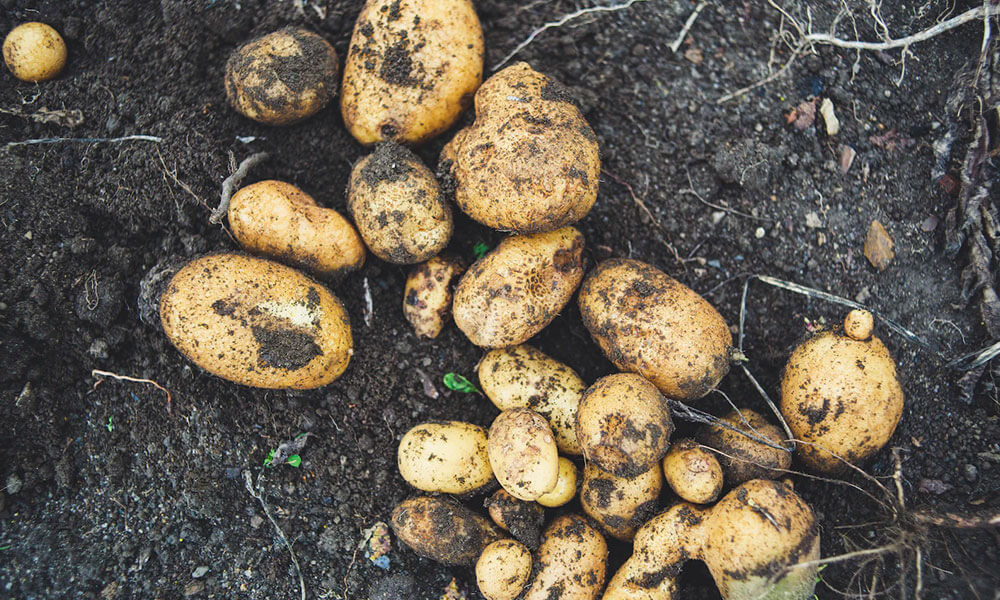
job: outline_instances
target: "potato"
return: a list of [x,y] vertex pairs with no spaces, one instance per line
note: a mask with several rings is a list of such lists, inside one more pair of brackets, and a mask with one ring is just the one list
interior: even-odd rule
[[583,452],[576,437],[575,424],[576,411],[586,386],[577,373],[570,368],[527,344],[508,348],[492,350],[479,362],[478,375],[483,392],[501,411],[521,407],[533,409],[547,419],[555,435],[559,451],[564,454],[579,455]]
[[631,259],[608,259],[599,264],[584,281],[578,299],[583,322],[609,359],[620,369],[641,374],[654,384],[669,398],[685,401],[701,398],[714,388],[728,371],[733,353],[731,332],[720,314],[707,302],[692,290],[650,265]]
[[476,564],[475,570],[478,588],[487,600],[513,600],[518,597],[530,578],[532,571],[532,557],[530,551],[522,544],[513,540],[499,540],[486,547]]
[[608,552],[607,545],[602,535],[581,516],[567,513],[554,519],[545,532],[536,559],[536,574],[522,600],[595,600],[599,597],[605,581]]
[[447,565],[474,565],[482,552],[487,546],[502,537],[500,530],[485,518],[471,511],[460,504],[445,497],[418,496],[404,501],[393,510],[391,517],[391,527],[399,539],[419,555]]
[[433,339],[439,335],[451,313],[452,296],[451,281],[465,270],[462,261],[455,257],[439,255],[413,268],[408,276],[404,291],[403,312],[406,319],[413,327],[416,334],[420,337]]
[[455,183],[454,198],[459,207],[473,219],[495,229],[525,234],[552,231],[579,221],[589,212],[596,200],[600,174],[600,162],[596,136],[562,85],[523,62],[503,69],[484,83],[475,96],[476,119],[473,125],[459,132],[443,151],[439,170]]
[[489,431],[488,442],[489,460],[497,479],[503,488],[517,499],[533,501],[554,488],[558,480],[559,471],[558,452],[554,437],[548,424],[542,416],[528,409],[521,408],[504,411],[494,421]]
[[365,249],[358,234],[348,220],[335,210],[318,206],[313,198],[295,186],[281,181],[266,180],[242,188],[234,194],[230,202],[228,217],[234,235],[244,249],[252,252],[264,254],[309,271],[325,276],[336,277],[360,268],[364,263]]
[[577,414],[576,429],[585,460],[618,477],[634,477],[646,472],[659,462],[668,449],[673,426],[668,405],[655,386],[640,376],[632,374],[614,374],[599,379],[586,391],[580,403]]
[[486,500],[485,505],[492,520],[502,529],[511,533],[514,538],[532,550],[537,549],[540,539],[544,518],[544,509],[534,502],[519,500],[503,489],[499,489]]
[[690,438],[684,438],[673,442],[662,463],[665,479],[673,491],[683,500],[698,504],[704,504],[716,501],[723,488],[723,470],[714,453],[704,448]]
[[583,277],[582,256],[584,238],[576,229],[568,227],[553,232],[507,237],[494,250],[472,265],[459,282],[455,293],[453,308],[455,323],[475,345],[492,348],[507,347],[525,342],[551,322],[568,302]]
[[[804,443],[796,443],[796,453],[809,468],[826,473],[833,473],[847,467],[841,459],[854,463],[864,460],[882,448],[891,438],[900,419],[903,407],[903,392],[897,377],[895,364],[888,350],[878,337],[856,339],[834,331],[825,331],[805,341],[794,350],[785,368],[781,386],[782,395],[780,410],[796,439]],[[844,327],[856,332],[849,322]]]
[[[722,468],[726,485],[734,486],[753,479],[775,479],[784,475],[786,470],[791,467],[792,456],[790,451],[766,445],[738,432],[716,425],[707,424],[698,429],[697,438],[701,444],[720,451],[717,455],[717,459]],[[786,437],[778,427],[770,423],[760,414],[748,409],[737,409],[722,417],[720,421],[740,431],[768,440],[775,446],[782,446],[788,444]]]
[[393,142],[387,142],[378,145],[373,153],[359,160],[352,170],[348,187],[348,206],[362,237],[374,254],[383,260],[398,264],[412,264],[425,261],[437,255],[449,242],[452,232],[452,214],[441,193],[434,175],[413,152]]
[[557,507],[562,506],[568,503],[574,498],[576,494],[578,474],[576,465],[570,460],[564,457],[559,457],[559,476],[555,487],[538,498],[536,502],[542,506],[547,507]]
[[345,125],[356,139],[366,145],[379,141],[392,140],[414,144],[426,141],[450,128],[463,110],[471,104],[473,95],[482,82],[484,44],[482,30],[472,2],[468,0],[368,0],[362,9],[354,28],[345,65],[341,109]]
[[487,433],[485,429],[473,424],[456,421],[422,423],[409,430],[401,439],[398,449],[398,466],[401,476],[412,486],[422,491],[458,494],[473,493],[491,484],[494,480],[487,451]]
[[247,42],[234,51],[227,62],[225,72],[225,88],[228,101],[236,111],[249,118],[268,125],[286,125],[300,121],[322,110],[336,95],[338,85],[339,61],[335,49],[321,36],[302,28],[290,26]]
[[40,82],[52,79],[59,75],[65,65],[67,57],[67,48],[63,39],[55,29],[45,23],[35,22],[28,22],[15,27],[6,37],[2,45],[4,59],[8,68],[17,79],[28,82]]
[[637,529],[656,513],[660,493],[662,489],[663,475],[659,463],[655,463],[649,470],[632,478],[618,477],[603,471],[590,462],[584,466],[583,482],[581,486],[580,500],[584,512],[600,525],[604,532],[620,540],[631,541]]
[[849,337],[855,340],[861,341],[865,341],[872,335],[874,324],[874,317],[869,311],[856,309],[849,312],[844,321],[844,333]]
[[323,386],[337,379],[345,370],[354,350],[348,316],[341,302],[324,287],[297,271],[275,262],[232,253],[218,253],[190,261],[174,275],[160,299],[160,319],[166,335],[182,354],[202,368],[222,378],[247,386],[277,389],[309,389]]

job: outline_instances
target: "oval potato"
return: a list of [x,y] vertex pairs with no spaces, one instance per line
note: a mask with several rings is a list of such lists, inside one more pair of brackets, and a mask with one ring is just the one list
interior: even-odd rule
[[605,538],[580,515],[567,514],[555,518],[545,531],[542,542],[537,554],[536,564],[537,572],[522,600],[551,600],[555,598],[570,600],[597,600],[604,586],[607,566],[608,550]]
[[671,447],[664,458],[662,464],[665,480],[677,496],[686,501],[698,504],[706,504],[715,501],[721,492],[724,484],[723,470],[715,454],[701,446],[689,437],[671,442]]
[[399,442],[397,457],[400,474],[410,485],[422,491],[457,494],[472,493],[491,484],[494,480],[487,450],[487,433],[485,429],[473,424],[455,421],[421,423],[408,431]]
[[484,503],[492,520],[502,529],[509,532],[514,538],[531,549],[538,549],[544,518],[544,509],[537,503],[518,499],[502,488],[492,494]]
[[518,597],[530,578],[532,571],[532,555],[526,546],[514,540],[499,540],[491,544],[484,549],[475,567],[478,588],[487,600],[513,600]]
[[584,472],[580,495],[581,505],[585,513],[600,524],[604,532],[620,540],[631,541],[635,535],[637,529],[650,519],[656,512],[663,481],[663,475],[659,463],[654,463],[653,467],[645,472],[630,478],[615,476],[600,469],[593,464],[589,463],[584,466]]
[[406,319],[413,327],[417,336],[432,339],[437,337],[443,330],[446,320],[450,317],[453,293],[450,282],[465,270],[462,261],[454,257],[439,255],[414,267],[408,275],[404,290],[403,312]]
[[39,22],[26,22],[12,29],[4,39],[2,49],[5,62],[8,68],[17,79],[28,82],[40,82],[52,79],[59,75],[65,66],[67,55],[67,47],[61,35],[49,25]]
[[445,497],[418,496],[404,501],[393,510],[391,517],[391,526],[397,537],[419,555],[447,565],[474,565],[485,547],[502,537],[500,530],[487,519],[475,513],[458,503]]
[[[753,479],[773,479],[783,476],[791,466],[792,456],[790,451],[769,446],[740,433],[719,425],[705,424],[698,430],[697,439],[706,446],[720,451],[717,458],[724,475],[725,484],[731,487]],[[755,411],[744,408],[732,411],[719,419],[724,423],[747,434],[768,440],[775,446],[781,446],[787,443],[786,437],[781,430]]]
[[554,437],[548,424],[542,416],[528,409],[521,408],[504,411],[495,420],[489,430],[488,442],[489,460],[497,479],[503,488],[517,499],[533,501],[556,486],[559,473],[558,452]]
[[562,506],[568,503],[575,497],[577,488],[578,471],[576,465],[570,460],[564,457],[559,457],[559,473],[557,482],[555,487],[538,498],[537,503],[543,506],[552,508]]

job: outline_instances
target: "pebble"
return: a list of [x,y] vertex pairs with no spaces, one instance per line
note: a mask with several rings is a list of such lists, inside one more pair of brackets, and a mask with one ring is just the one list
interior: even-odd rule
[[6,484],[6,492],[11,495],[17,494],[21,490],[23,486],[23,482],[20,477],[15,474],[11,474],[7,479]]
[[764,237],[765,237],[766,233],[765,229],[762,227],[757,227],[754,233],[755,237],[755,238],[760,239]]
[[263,518],[258,515],[254,515],[250,520],[250,526],[255,529],[259,528],[263,522]]
[[880,271],[884,270],[894,258],[894,243],[888,232],[882,224],[877,220],[873,220],[869,227],[864,247],[864,253],[866,257],[873,266]]
[[192,573],[192,577],[196,579],[200,578],[207,574],[209,570],[208,566],[203,565],[196,568]]
[[815,212],[810,212],[805,215],[805,225],[809,228],[814,228],[812,229],[823,227],[823,225],[817,213]]
[[969,464],[965,464],[963,467],[963,474],[966,480],[970,482],[975,482],[978,476],[978,470],[975,465]]
[[828,98],[824,98],[820,106],[819,112],[823,118],[828,136],[834,136],[839,132],[840,126],[839,119],[836,117],[833,102]]

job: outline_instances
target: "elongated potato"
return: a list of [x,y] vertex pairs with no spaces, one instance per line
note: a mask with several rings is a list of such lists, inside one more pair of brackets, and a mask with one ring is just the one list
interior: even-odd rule
[[398,449],[398,465],[401,476],[412,486],[422,491],[458,494],[472,493],[489,485],[494,481],[487,450],[487,433],[485,429],[473,424],[455,421],[422,423],[409,430],[401,439]]
[[605,538],[580,515],[568,514],[557,517],[545,531],[536,559],[536,574],[522,600],[595,600],[599,597],[605,581],[608,552]]
[[532,572],[532,555],[526,546],[514,540],[499,540],[486,547],[476,564],[476,577],[479,590],[487,600],[515,600],[527,584]]
[[589,462],[584,468],[584,473],[580,495],[581,505],[585,513],[596,521],[606,533],[620,540],[631,541],[637,529],[656,513],[663,482],[663,475],[659,463],[655,463],[649,470],[632,478],[618,477],[598,468]]
[[461,260],[456,257],[439,255],[414,267],[408,276],[404,291],[403,312],[406,319],[413,327],[416,334],[421,337],[434,339],[439,335],[451,313],[452,297],[451,281],[463,272],[465,268]]
[[583,276],[582,257],[584,239],[581,233],[571,226],[553,232],[509,237],[502,241],[494,250],[472,265],[458,283],[453,303],[454,322],[475,345],[493,348],[505,347],[523,343],[540,331],[554,319],[571,298]]
[[[707,424],[698,429],[697,438],[702,444],[720,451],[717,458],[722,468],[726,485],[731,487],[753,479],[775,479],[784,475],[786,470],[790,468],[792,460],[792,452],[780,448],[788,442],[780,429],[766,420],[761,414],[744,408],[735,410],[724,416],[719,420],[739,431],[734,431],[718,425]],[[749,437],[750,435],[769,441],[771,446]]]
[[599,264],[584,281],[578,299],[583,322],[607,357],[621,370],[639,373],[648,379],[670,398],[687,401],[700,398],[713,389],[728,371],[732,355],[732,337],[726,322],[711,305],[692,290],[650,265],[631,259],[608,259]]
[[586,386],[574,370],[528,345],[520,345],[514,347],[492,350],[479,362],[478,375],[482,390],[501,411],[521,407],[533,409],[547,419],[555,435],[559,451],[564,454],[580,455],[582,451],[576,436],[575,424],[577,408]]
[[568,503],[575,497],[577,488],[578,471],[576,465],[570,460],[564,457],[559,457],[559,476],[555,487],[538,498],[537,503],[545,507],[557,507],[562,506]]
[[447,565],[474,565],[485,547],[502,537],[500,530],[487,519],[471,511],[460,504],[445,497],[418,496],[404,501],[392,511],[391,526],[397,537],[419,555]]
[[665,480],[677,496],[686,501],[698,504],[714,502],[722,491],[724,481],[722,468],[714,453],[704,448],[690,438],[684,438],[673,442],[662,463]]
[[516,498],[533,501],[555,487],[559,475],[558,452],[554,437],[548,424],[542,416],[528,409],[521,408],[504,411],[496,418],[489,431],[488,442],[489,460],[497,479],[503,488]]
[[502,488],[492,494],[484,503],[492,520],[502,529],[509,532],[514,538],[532,550],[538,547],[544,521],[544,509],[537,503],[518,499]]
[[160,319],[167,337],[190,360],[211,373],[239,384],[263,388],[311,389],[328,384],[341,375],[347,366],[353,351],[353,344],[348,316],[341,302],[324,287],[297,271],[275,262],[232,253],[219,253],[195,259],[175,273],[160,300]]

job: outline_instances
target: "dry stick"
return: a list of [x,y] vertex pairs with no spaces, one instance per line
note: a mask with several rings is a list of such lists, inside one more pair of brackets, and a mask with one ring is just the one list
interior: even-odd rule
[[163,139],[157,136],[143,135],[129,135],[129,136],[110,138],[41,138],[7,143],[4,148],[27,145],[60,143],[64,142],[71,143],[118,143],[128,141],[148,141],[158,143],[162,143]]
[[774,443],[768,439],[740,429],[731,425],[709,413],[704,412],[693,408],[679,401],[667,398],[667,402],[672,412],[680,418],[692,422],[707,424],[727,429],[754,441],[772,448],[780,450],[786,451],[788,450],[780,445]]
[[694,10],[683,26],[677,38],[669,46],[672,52],[676,53],[699,15],[708,4],[706,1],[702,1]]
[[263,474],[259,475],[255,487],[252,481],[252,474],[248,471],[244,471],[245,486],[247,490],[260,504],[265,514],[275,528],[289,553],[293,562],[298,576],[301,595],[301,600],[306,600],[306,588],[300,565],[289,541],[279,525],[270,512],[262,495],[260,485],[263,478]]
[[241,162],[236,170],[228,177],[223,182],[219,206],[212,213],[209,219],[210,223],[215,224],[220,223],[228,211],[230,201],[234,193],[236,187],[246,176],[251,168],[268,158],[269,154],[265,152],[259,152],[249,156]]
[[96,389],[103,381],[102,377],[110,377],[119,380],[128,381],[138,383],[143,383],[152,385],[165,393],[167,402],[166,404],[168,414],[171,414],[171,393],[165,388],[153,380],[120,375],[112,372],[94,369],[91,376],[97,378],[92,389]]
[[920,511],[915,511],[910,514],[917,521],[929,525],[959,529],[987,528],[988,527],[1000,526],[1000,514],[982,515],[960,515],[956,513],[933,514]]

